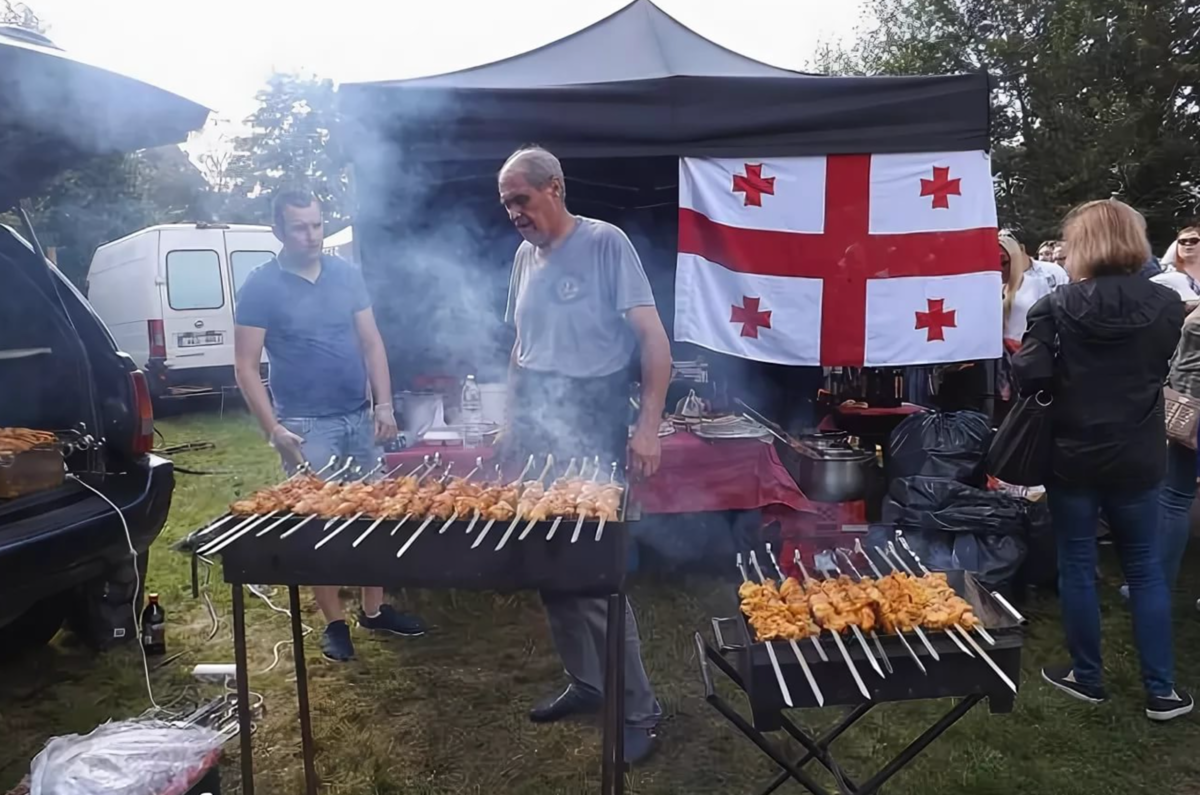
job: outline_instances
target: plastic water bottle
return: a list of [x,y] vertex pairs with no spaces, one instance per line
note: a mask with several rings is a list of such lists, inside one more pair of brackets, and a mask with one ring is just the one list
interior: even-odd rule
[[464,427],[464,446],[470,448],[480,447],[482,443],[483,421],[481,392],[473,375],[468,375],[464,384],[461,397],[461,414]]

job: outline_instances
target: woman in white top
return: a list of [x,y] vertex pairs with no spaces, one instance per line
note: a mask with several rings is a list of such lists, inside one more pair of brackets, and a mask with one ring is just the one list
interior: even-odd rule
[[1003,304],[1004,308],[1004,338],[1012,349],[1018,348],[1026,330],[1026,320],[1029,310],[1036,302],[1059,286],[1069,281],[1066,270],[1054,264],[1033,260],[1026,254],[1023,246],[1008,234],[1002,234],[999,239],[1001,254],[1002,277],[1004,282]]
[[1172,253],[1170,249],[1161,263],[1169,269],[1151,279],[1153,281],[1175,290],[1185,302],[1200,300],[1200,226],[1191,226],[1181,229],[1172,247],[1174,255],[1171,262],[1167,262]]

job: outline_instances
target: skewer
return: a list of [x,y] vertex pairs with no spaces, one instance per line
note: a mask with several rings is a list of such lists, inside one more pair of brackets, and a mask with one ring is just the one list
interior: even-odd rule
[[[477,508],[465,531],[469,536],[481,515],[480,511]],[[496,483],[499,484],[502,482],[502,476],[500,464],[495,464]]]
[[[856,624],[852,623],[848,625],[863,651],[866,658],[874,671],[882,678],[886,678],[878,662],[875,658],[861,631],[861,628]],[[833,580],[826,571],[818,568],[822,575],[827,580]],[[834,557],[832,553],[829,553],[831,561]],[[834,560],[833,564],[836,572],[836,563]]]
[[[598,544],[602,539],[603,532],[607,520],[607,516],[601,516],[597,529],[595,540]],[[614,461],[611,466],[610,478],[609,483],[614,484],[618,467],[618,462]]]
[[[573,532],[571,539],[572,544],[576,543],[579,539],[584,522],[586,518],[585,514],[581,512]],[[591,482],[594,483],[598,481],[598,477],[600,473],[599,461],[599,457],[596,455],[595,464],[595,470]]]
[[[496,520],[491,518],[481,531],[480,535],[472,545],[471,549],[478,547],[487,535]],[[527,473],[534,463],[535,457],[531,454],[528,459],[525,466],[514,482],[519,487]]]
[[[349,518],[335,530],[324,537],[314,546],[314,550],[319,549],[332,540],[356,521],[366,515],[367,511],[360,511]],[[386,480],[396,473],[401,467],[399,466],[394,469],[387,472],[383,475],[381,479]],[[368,532],[383,519],[379,518],[368,530]],[[371,470],[373,471],[359,480],[364,480],[372,474],[375,470]],[[384,459],[380,459],[381,467]]]
[[[799,664],[819,706],[824,706],[824,697],[795,639],[789,639],[789,643]],[[768,543],[767,552],[779,576],[781,582],[785,579],[783,574]],[[752,550],[751,555],[751,562],[758,568],[757,561]],[[809,636],[811,640],[816,640],[813,636]]]
[[[883,580],[883,574],[880,569],[866,552],[863,548],[863,544],[862,539],[855,538],[854,541],[854,550],[858,555],[862,555],[867,564],[875,574],[875,579],[879,580]],[[913,627],[914,631],[925,646],[925,650],[929,652],[929,656],[940,662],[942,658],[926,636],[924,630],[919,627]],[[911,650],[912,646],[908,646],[908,640],[902,632],[897,632],[904,644]],[[888,566],[892,566],[893,573],[896,569],[889,560]],[[887,556],[883,556],[883,560],[887,560]],[[876,545],[875,551],[880,551]],[[924,671],[924,664],[922,668]]]
[[[877,546],[876,549],[892,567],[895,571],[896,567],[892,563],[892,559],[888,555],[889,552],[901,566],[907,574],[915,578],[917,576],[896,552],[893,543],[889,541],[886,546],[887,552]],[[947,628],[944,632],[964,654],[970,657],[974,657],[974,655],[962,642],[958,637]]]
[[[523,541],[529,534],[536,523],[536,519],[531,518],[524,529],[518,537],[517,541]],[[575,470],[576,458],[572,457],[569,462],[568,467],[562,478],[564,480],[571,478]],[[583,477],[583,473],[586,469],[587,459],[584,458],[580,467],[580,477]]]
[[[895,673],[882,647],[881,641],[873,628],[867,632],[873,640],[878,656],[878,662],[874,652],[870,651],[860,627],[851,625],[870,662],[882,679],[885,675],[879,666],[880,661],[889,674]],[[828,551],[830,562],[839,577],[844,575],[836,561],[837,551]],[[855,569],[854,574],[861,582],[861,576]]]
[[[398,531],[409,519],[413,517],[413,513],[409,512],[400,520],[390,533],[390,536],[394,536]],[[450,462],[446,467],[441,478],[439,478],[439,482],[445,482],[453,468],[453,462]],[[422,478],[437,468],[436,462],[434,468],[418,479],[418,484]],[[440,453],[435,454],[435,462],[439,460]]]
[[[374,521],[352,544],[352,548],[356,548],[387,518],[381,516]],[[422,464],[418,465],[404,477],[411,477],[415,475],[422,469],[430,469],[430,460],[428,455],[425,455]],[[393,470],[389,475],[397,471]]]
[[967,641],[987,664],[998,676],[1014,693],[1018,693],[1018,688],[1012,680],[995,662],[990,656],[961,625],[956,624],[953,628]]
[[[451,525],[458,517],[458,513],[456,509],[452,514],[450,518],[446,521],[439,531],[439,534],[444,534]],[[477,457],[475,468],[466,475],[463,480],[467,481],[482,467],[482,457]]]
[[[831,629],[830,634],[833,638],[838,649],[842,655],[843,659],[851,673],[854,680],[860,691],[869,701],[873,698],[862,679],[839,634]],[[805,584],[813,584],[814,582],[808,573],[801,560],[798,548],[794,553],[794,562],[801,570]]]
[[[384,467],[384,459],[379,457],[377,466],[360,476],[355,478],[354,482],[364,482],[374,474]],[[335,516],[329,519],[326,524],[324,529],[328,530],[339,521],[340,517]]]
[[[791,696],[773,647],[771,641],[764,641],[765,646],[781,692],[784,703],[789,707],[794,706]],[[745,570],[741,553],[737,553],[737,565],[744,581],[749,581]],[[760,569],[759,574],[761,580],[765,582]],[[751,559],[754,563],[754,553],[751,551]]]
[[[512,521],[504,534],[495,548],[495,551],[500,551],[507,543],[521,519],[520,506],[519,498],[516,512]],[[542,482],[551,470],[553,465],[553,455],[548,453],[546,463],[537,479],[538,482]]]
[[[904,636],[901,630],[897,627],[895,633],[911,658],[923,673],[927,675],[928,673],[926,668]],[[839,548],[835,551],[842,555],[850,569],[861,583],[863,577],[854,564],[852,559],[851,550]],[[881,658],[891,674],[895,672],[882,648],[882,646],[878,636],[873,629],[870,633],[875,642]],[[879,574],[873,563],[868,560],[878,579]]]
[[[829,659],[817,636],[810,636],[809,639],[823,662],[828,662]],[[776,557],[773,552],[771,545],[768,543],[766,546],[766,551],[776,570],[780,575],[782,581],[784,576],[782,571],[778,564]]]
[[[901,531],[897,529],[896,536],[901,546],[907,551],[909,555],[917,564],[920,570],[926,575],[932,574],[931,573],[912,549]],[[981,624],[977,624],[972,629],[980,634],[990,646],[995,646],[995,641]]]
[[415,541],[431,523],[436,517],[431,513],[422,523],[418,528],[409,538],[397,553],[396,557],[399,558],[410,548]]

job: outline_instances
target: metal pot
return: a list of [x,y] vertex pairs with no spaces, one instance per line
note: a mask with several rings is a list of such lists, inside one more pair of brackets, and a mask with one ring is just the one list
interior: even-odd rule
[[850,446],[848,433],[844,431],[827,431],[803,435],[799,438],[799,446],[812,448],[816,450],[841,449],[848,449]]
[[806,497],[815,501],[835,503],[856,501],[865,499],[871,470],[877,465],[875,454],[853,448],[848,445],[821,449],[803,443],[795,452],[791,469],[794,478]]

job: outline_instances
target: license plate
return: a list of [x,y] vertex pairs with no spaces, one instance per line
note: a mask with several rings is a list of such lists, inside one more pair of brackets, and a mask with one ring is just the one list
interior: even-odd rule
[[223,332],[214,331],[201,334],[193,333],[187,333],[179,335],[179,343],[180,347],[193,347],[219,345],[223,344],[224,338]]

